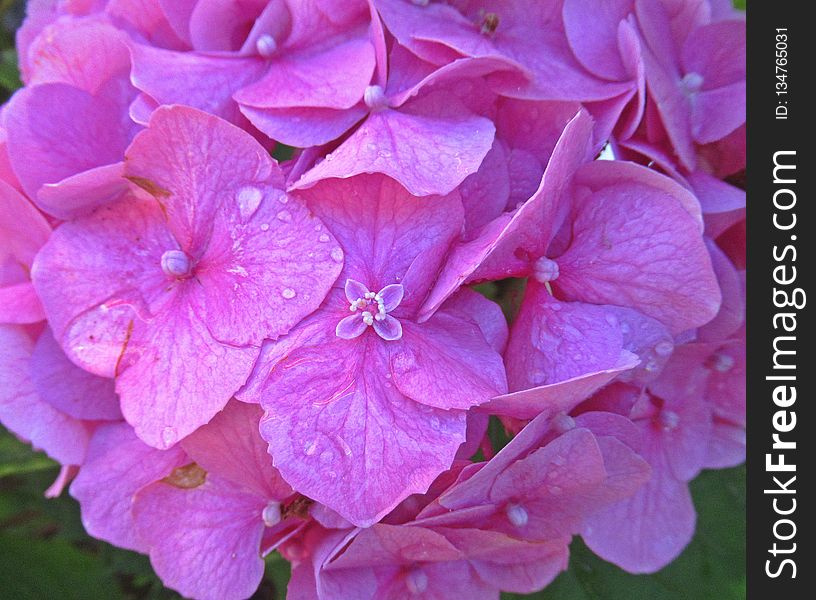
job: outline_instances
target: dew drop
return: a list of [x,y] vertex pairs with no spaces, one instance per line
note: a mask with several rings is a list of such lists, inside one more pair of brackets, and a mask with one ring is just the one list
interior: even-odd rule
[[258,188],[254,186],[244,186],[237,191],[236,198],[241,216],[245,219],[250,218],[257,210],[263,197],[262,191]]
[[337,247],[336,247],[331,251],[330,255],[333,260],[338,263],[343,261],[344,255],[344,254],[341,248]]
[[547,490],[551,493],[550,494],[555,496],[560,495],[563,491],[561,487],[557,486],[549,486]]
[[295,297],[296,295],[296,291],[291,288],[286,288],[280,292],[283,298],[287,299],[291,299]]
[[318,237],[319,241],[324,243],[329,241],[331,237],[324,233],[323,233]]
[[265,232],[269,230],[270,226],[268,223],[262,223],[260,226],[260,230]]
[[307,456],[312,456],[315,452],[317,447],[317,443],[314,439],[313,441],[307,442],[306,447],[305,445],[304,451]]
[[177,440],[177,435],[176,430],[172,427],[167,427],[163,428],[162,435],[162,440],[164,444],[168,447],[174,444]]
[[330,462],[333,457],[333,453],[327,450],[324,450],[319,456],[319,458],[320,462],[326,464]]
[[292,216],[290,212],[285,210],[281,210],[277,215],[277,219],[283,222],[289,222],[292,220]]

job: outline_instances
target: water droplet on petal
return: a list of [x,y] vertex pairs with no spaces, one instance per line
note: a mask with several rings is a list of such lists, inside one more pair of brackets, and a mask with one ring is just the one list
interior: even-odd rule
[[330,254],[332,259],[336,262],[342,262],[344,258],[344,254],[341,248],[337,247],[335,247],[331,252]]
[[550,494],[555,496],[560,495],[563,491],[561,487],[557,486],[549,486],[547,490],[551,493]]
[[315,453],[317,446],[317,442],[313,440],[314,441],[307,442],[306,447],[305,445],[304,451],[307,456],[311,456]]
[[327,242],[330,240],[330,236],[324,233],[322,233],[318,238],[320,242]]
[[169,447],[174,444],[177,440],[177,435],[176,430],[172,427],[166,426],[162,432],[162,440],[165,445]]
[[262,191],[258,188],[254,186],[245,186],[236,191],[236,198],[242,218],[249,219],[257,210],[263,197]]
[[291,288],[286,288],[280,292],[283,298],[287,299],[291,299],[295,297],[296,293],[296,291]]
[[292,216],[290,212],[285,210],[281,211],[277,214],[277,219],[283,222],[289,222],[292,220]]
[[261,231],[263,231],[265,232],[269,230],[270,226],[268,223],[262,223],[260,226]]

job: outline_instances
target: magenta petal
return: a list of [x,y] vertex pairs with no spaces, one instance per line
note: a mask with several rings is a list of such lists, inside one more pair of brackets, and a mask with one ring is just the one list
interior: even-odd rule
[[45,319],[45,313],[41,303],[31,282],[23,282],[0,287],[0,323],[19,324],[35,323]]
[[361,103],[349,109],[313,108],[258,108],[241,105],[240,110],[255,127],[273,139],[295,147],[307,148],[313,146],[321,146],[338,138],[351,128],[368,114],[368,108]]
[[260,78],[267,64],[258,57],[236,58],[173,52],[138,44],[132,44],[133,61],[132,80],[134,85],[161,104],[182,104],[197,108],[237,123],[244,119],[232,97],[233,92]]
[[80,502],[83,524],[89,534],[124,548],[140,551],[147,550],[146,544],[138,538],[134,525],[131,509],[134,495],[143,487],[161,479],[170,474],[172,470],[188,461],[183,452],[178,448],[162,451],[149,447],[139,440],[127,424],[104,425],[96,430],[89,446],[87,457],[77,477],[70,487],[70,494]]
[[463,411],[444,411],[420,405],[399,393],[388,379],[389,365],[380,345],[388,344],[374,335],[351,341],[339,340],[332,344],[294,351],[275,367],[263,391],[261,402],[267,413],[261,424],[261,433],[267,441],[276,466],[288,483],[309,497],[325,504],[353,523],[363,526],[373,524],[411,493],[423,493],[440,472],[448,467],[465,435],[465,415]]
[[596,75],[613,80],[622,79],[626,73],[618,49],[618,25],[634,8],[632,0],[617,0],[613,2],[596,3],[585,0],[565,0],[563,8],[564,28],[572,50],[583,66]]
[[43,184],[56,184],[81,172],[119,162],[136,126],[132,124],[126,126],[119,108],[113,101],[103,96],[93,96],[81,90],[59,82],[26,88],[17,93],[6,109],[5,116],[10,138],[15,142],[9,146],[9,154],[13,167],[28,195],[35,199]]
[[362,100],[365,88],[370,84],[375,65],[374,49],[368,39],[352,39],[348,41],[308,55],[291,55],[271,60],[268,70],[261,80],[254,84],[243,88],[234,95],[234,99],[242,105],[258,108],[316,108],[349,109]]
[[263,575],[264,563],[259,549],[264,528],[262,516],[266,503],[263,497],[248,492],[239,486],[208,473],[203,484],[188,490],[163,482],[158,482],[139,490],[134,501],[134,519],[139,536],[147,544],[153,568],[165,584],[186,596],[204,599],[241,599],[249,597],[256,589]]
[[367,120],[328,157],[309,171],[295,184],[295,188],[306,188],[323,179],[332,178],[346,178],[363,173],[382,173],[400,181],[413,195],[422,196],[450,193],[469,173],[475,173],[493,141],[494,127],[486,118],[464,114],[439,117],[425,113],[411,114],[401,111],[387,109],[369,115]]

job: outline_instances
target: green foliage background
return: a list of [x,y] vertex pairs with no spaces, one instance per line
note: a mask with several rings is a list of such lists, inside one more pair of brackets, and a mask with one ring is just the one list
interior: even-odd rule
[[[56,499],[45,499],[43,492],[57,476],[58,467],[42,453],[35,453],[0,426],[0,598],[11,600],[83,600],[94,598],[109,600],[166,600],[180,597],[164,587],[151,570],[148,558],[87,537],[81,525],[78,504],[66,493]],[[698,513],[697,532],[691,544],[677,560],[656,575],[632,576],[594,556],[578,538],[572,545],[571,567],[544,591],[528,596],[503,594],[503,600],[710,600],[740,600],[745,598],[745,468],[704,472],[691,486]],[[24,11],[21,0],[0,0],[0,101],[4,101],[20,86],[13,41]],[[268,558],[265,578],[253,600],[283,600],[289,575],[289,565],[275,553]],[[734,0],[738,7],[745,8],[745,0]]]

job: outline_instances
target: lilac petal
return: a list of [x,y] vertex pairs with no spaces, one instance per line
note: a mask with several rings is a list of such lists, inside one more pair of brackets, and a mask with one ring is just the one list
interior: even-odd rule
[[87,458],[70,489],[70,494],[80,502],[84,527],[90,535],[127,549],[146,551],[147,545],[137,537],[131,511],[133,498],[138,490],[170,474],[176,468],[190,461],[179,448],[163,451],[157,450],[146,445],[135,436],[130,426],[123,423],[102,426],[96,430],[89,446]]
[[354,279],[348,278],[345,283],[344,289],[346,297],[350,303],[360,299],[366,299],[366,294],[369,293],[369,289],[362,283]]
[[382,300],[384,309],[386,312],[390,312],[399,306],[403,299],[404,293],[404,288],[402,284],[389,284],[381,289],[376,295]]
[[362,316],[359,312],[343,318],[337,325],[335,332],[337,337],[349,340],[359,337],[368,327],[363,320]]
[[596,75],[613,80],[620,80],[625,76],[626,72],[618,52],[617,37],[618,25],[634,9],[632,0],[617,0],[613,2],[596,3],[586,0],[565,0],[563,10],[565,32],[573,52],[584,67]]
[[62,180],[57,183],[46,183],[41,187],[37,197],[37,203],[45,211],[61,219],[70,219],[87,214],[97,207],[117,199],[128,190],[128,182],[123,178],[124,170],[124,162],[117,162],[110,164],[92,168]]
[[390,315],[386,315],[382,320],[375,318],[373,323],[373,327],[377,334],[384,340],[389,341],[393,341],[401,339],[403,334],[403,330],[400,321]]

